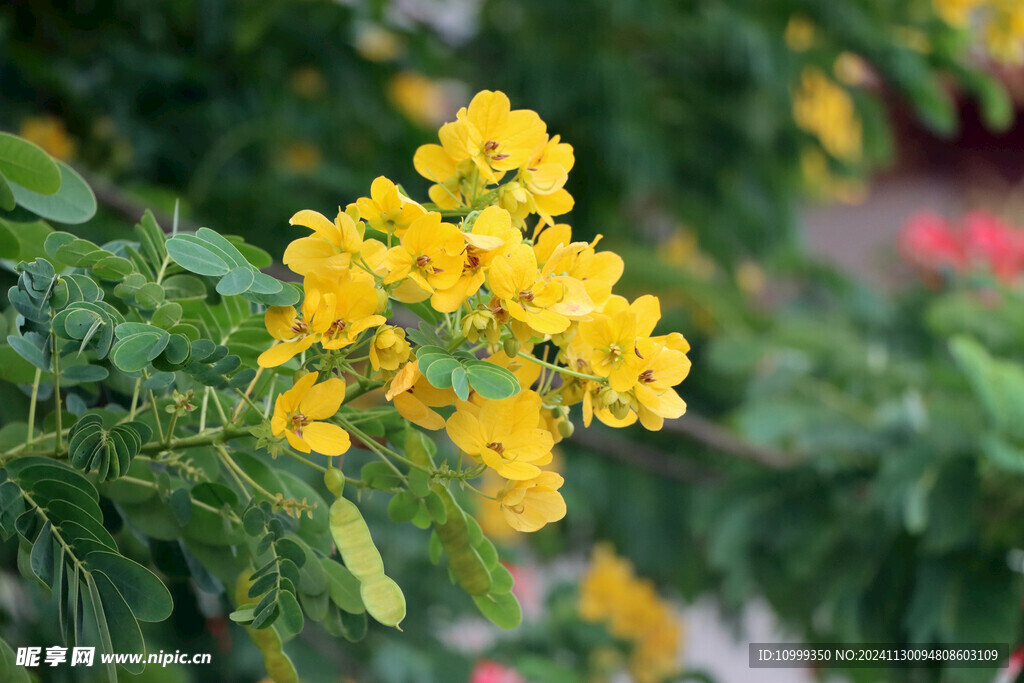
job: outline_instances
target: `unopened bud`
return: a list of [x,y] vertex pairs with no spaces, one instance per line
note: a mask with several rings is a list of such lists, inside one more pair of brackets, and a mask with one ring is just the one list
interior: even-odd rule
[[520,349],[520,345],[519,341],[512,337],[504,339],[503,346],[504,353],[511,358],[517,357]]
[[574,423],[567,419],[563,419],[558,422],[558,430],[561,437],[566,439],[572,436],[575,428]]

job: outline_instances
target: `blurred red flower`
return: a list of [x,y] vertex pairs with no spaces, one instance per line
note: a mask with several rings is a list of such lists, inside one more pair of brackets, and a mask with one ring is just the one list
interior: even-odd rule
[[470,675],[469,683],[526,683],[525,678],[514,669],[510,668],[489,660],[481,660],[476,663]]

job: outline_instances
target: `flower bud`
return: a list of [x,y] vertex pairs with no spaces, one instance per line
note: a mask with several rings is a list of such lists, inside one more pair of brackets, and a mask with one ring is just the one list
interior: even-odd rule
[[383,325],[377,329],[370,344],[369,355],[371,364],[376,371],[382,369],[390,371],[394,371],[410,357],[410,346],[406,338],[404,329],[389,325]]
[[500,338],[500,327],[496,317],[490,310],[481,309],[472,312],[465,316],[462,322],[462,334],[472,343],[477,343],[482,334],[491,344],[495,344]]
[[518,340],[511,337],[504,340],[503,345],[504,353],[512,359],[518,355],[520,348],[520,344]]

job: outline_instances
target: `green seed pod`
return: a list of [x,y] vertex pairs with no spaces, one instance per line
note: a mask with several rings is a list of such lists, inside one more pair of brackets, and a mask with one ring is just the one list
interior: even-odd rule
[[516,357],[520,349],[520,344],[518,340],[512,337],[509,337],[503,343],[503,349],[506,355],[513,358]]
[[379,552],[374,544],[367,525],[355,503],[345,498],[339,498],[330,506],[329,519],[329,530],[346,566],[354,576],[362,582],[384,574],[383,562]]
[[380,623],[386,626],[397,627],[406,615],[406,601],[403,593],[397,583],[387,576],[382,574],[361,583],[360,590],[360,595],[367,612],[371,616]]
[[458,584],[471,595],[485,595],[490,588],[490,574],[478,552],[472,547],[467,520],[465,514],[456,502],[447,488],[437,484],[434,489],[441,499],[446,510],[446,519],[444,524],[435,523],[434,527],[443,548],[448,557],[450,569]]
[[324,472],[324,483],[328,490],[337,498],[341,498],[345,484],[345,477],[339,469],[333,467]]

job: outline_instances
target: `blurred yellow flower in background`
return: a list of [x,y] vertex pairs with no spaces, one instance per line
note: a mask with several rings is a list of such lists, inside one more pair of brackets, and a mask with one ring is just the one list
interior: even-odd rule
[[785,32],[785,41],[788,48],[795,52],[802,52],[812,47],[815,39],[815,27],[812,21],[801,15],[792,15],[788,21]]
[[605,623],[611,635],[633,643],[634,647],[630,661],[630,671],[637,683],[656,683],[676,675],[680,670],[679,656],[681,647],[682,625],[669,604],[659,597],[652,582],[636,577],[632,565],[627,559],[617,556],[609,545],[598,545],[594,549],[590,566],[580,580],[579,615],[586,621]]
[[390,78],[387,89],[388,97],[397,110],[414,123],[425,128],[436,126],[444,121],[448,112],[448,101],[443,88],[435,81],[419,73],[411,71],[403,71]]
[[384,62],[396,59],[404,52],[404,42],[401,37],[392,31],[377,25],[363,25],[356,33],[353,43],[357,53],[367,60],[377,62]]
[[802,73],[800,83],[794,95],[793,104],[794,119],[801,128],[817,137],[824,149],[835,158],[848,162],[858,161],[862,154],[863,134],[861,121],[856,113],[853,100],[846,90],[834,82],[822,71],[815,67],[806,67]]
[[20,136],[36,144],[53,157],[63,161],[68,161],[74,157],[76,150],[76,142],[67,132],[64,123],[61,119],[48,115],[29,117],[23,121],[19,131]]
[[322,95],[326,90],[326,82],[321,71],[315,67],[311,66],[305,66],[297,69],[292,72],[290,79],[290,84],[293,91],[302,98],[309,99],[314,99]]
[[293,172],[302,174],[311,172],[321,165],[322,155],[318,147],[309,142],[301,141],[292,142],[285,150],[284,159],[284,166]]

